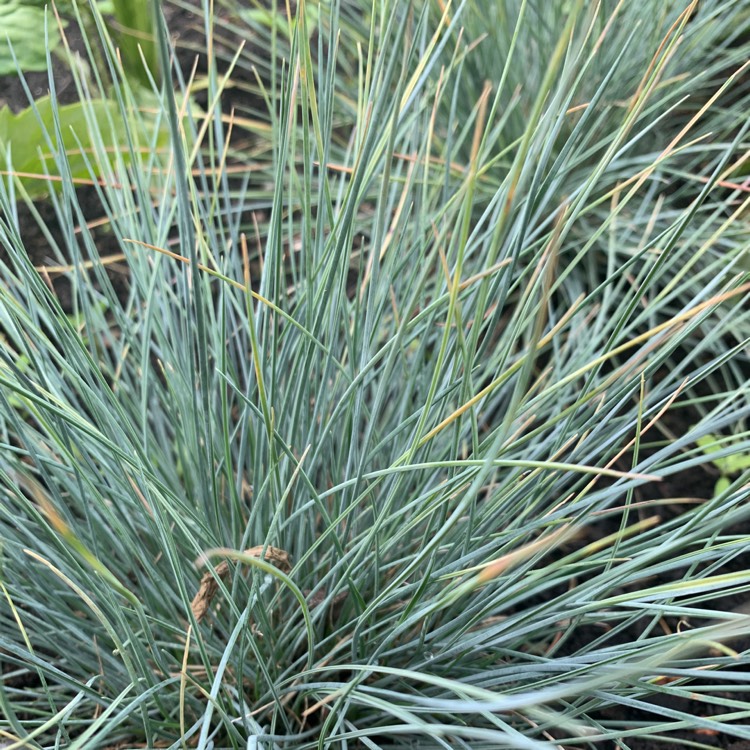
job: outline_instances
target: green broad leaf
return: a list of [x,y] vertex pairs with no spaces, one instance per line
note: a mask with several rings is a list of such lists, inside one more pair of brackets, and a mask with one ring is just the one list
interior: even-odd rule
[[[32,3],[19,0],[0,0],[0,75],[15,74],[19,68],[24,72],[43,71],[47,66],[47,48],[44,31],[45,25],[45,3]],[[47,17],[49,50],[54,51],[60,41],[54,14]]]
[[[127,166],[130,162],[130,152],[122,145],[127,143],[126,125],[115,102],[105,99],[98,99],[57,107],[63,143],[58,145],[54,136],[54,113],[53,104],[49,96],[36,101],[34,107],[29,107],[15,114],[7,106],[0,109],[0,152],[10,155],[9,162],[2,165],[2,169],[9,170],[18,175],[26,189],[33,198],[49,193],[57,181],[59,160],[64,158],[74,180],[90,180],[99,176],[97,169],[97,157],[112,160],[117,152]],[[132,119],[131,129],[141,133],[145,141],[151,143],[148,121]],[[157,138],[157,146],[167,146],[170,135],[162,128]],[[91,137],[92,122],[97,134],[96,142]],[[46,133],[56,150],[50,149]]]
[[728,456],[725,458],[726,464],[726,473],[731,474],[737,473],[749,468],[750,468],[750,455],[743,453],[739,453],[737,454]]
[[[710,460],[723,475],[729,475],[740,472],[746,469],[750,468],[750,454],[742,452]],[[725,447],[720,441],[718,436],[712,434],[708,434],[695,441],[702,449],[704,454],[708,455],[720,451]]]
[[697,439],[696,444],[702,449],[704,454],[708,454],[718,452],[721,446],[719,444],[717,435],[707,434]]
[[160,79],[157,46],[155,40],[155,32],[153,26],[154,0],[112,0],[111,7],[117,23],[115,30],[115,38],[119,48],[124,68],[129,77],[133,77],[146,87],[150,85],[149,76],[144,64],[156,79]]

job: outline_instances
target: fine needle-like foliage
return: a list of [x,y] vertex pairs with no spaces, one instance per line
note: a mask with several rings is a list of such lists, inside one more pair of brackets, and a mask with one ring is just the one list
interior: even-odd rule
[[[651,739],[701,749],[718,736],[750,740],[746,628],[749,471],[743,465],[716,494],[694,481],[724,457],[750,450],[747,188],[750,10],[747,2],[522,0],[410,3],[331,0],[286,8],[238,7],[218,21],[205,1],[208,67],[200,76],[176,68],[163,18],[157,33],[163,85],[151,80],[159,107],[130,128],[139,111],[97,9],[90,11],[102,38],[90,74],[105,79],[116,109],[109,123],[91,112],[72,156],[58,115],[45,135],[59,183],[44,214],[32,203],[7,151],[0,183],[0,741],[7,748],[517,748],[618,748],[635,750]],[[249,43],[224,60],[212,40],[236,32]],[[248,91],[247,111],[221,111],[230,89]],[[68,167],[72,158],[89,164],[87,195]],[[81,65],[76,72],[84,106],[90,89]]]

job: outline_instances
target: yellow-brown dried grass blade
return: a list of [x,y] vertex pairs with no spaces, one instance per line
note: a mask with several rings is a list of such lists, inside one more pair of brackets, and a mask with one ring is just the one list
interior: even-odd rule
[[540,553],[545,553],[574,536],[581,529],[571,524],[567,524],[553,532],[483,565],[481,571],[468,583],[472,590],[487,583],[531,557]]
[[[489,384],[468,400],[421,438],[419,444],[420,448],[433,438],[500,385],[522,368],[527,358],[521,358]],[[532,345],[533,351],[530,350],[527,356],[536,355],[552,340],[554,336],[568,321],[585,297],[581,295],[546,335],[541,336],[540,324],[541,318],[537,318],[537,332]],[[545,279],[545,289],[548,289],[547,280],[551,281],[550,270],[554,263],[557,250],[556,243],[559,239],[561,223],[564,218],[564,210],[559,216],[555,231],[544,255],[550,254],[550,261],[547,266],[548,270],[547,279]],[[540,262],[535,270],[535,274],[540,273],[544,263]],[[544,315],[544,305],[540,303],[540,315]]]
[[[597,200],[586,207],[581,213],[581,216],[593,210],[603,202],[609,200],[613,192],[620,190],[632,185],[621,205],[626,205],[642,186],[652,175],[657,168],[677,150],[680,143],[702,117],[716,102],[720,97],[750,65],[749,59],[729,77],[672,140],[651,164],[622,182],[615,188],[604,194]],[[705,134],[695,141],[705,139]]]
[[35,266],[35,270],[41,273],[56,274],[69,273],[77,269],[84,270],[89,270],[97,266],[108,266],[122,261],[126,259],[125,253],[115,253],[107,256],[100,257],[95,260],[87,260],[76,264],[56,265],[49,266],[45,265]]
[[[210,125],[212,125],[217,114],[220,109],[220,101],[233,70],[242,53],[246,40],[242,40],[226,71],[222,75],[213,100],[209,102],[206,111],[206,115],[195,137],[192,150],[188,159],[188,164],[192,164],[195,160],[202,146],[203,140]],[[178,119],[181,129],[183,129],[184,115]],[[183,140],[185,136],[183,132]]]
[[437,25],[434,33],[430,41],[423,52],[418,65],[411,78],[405,87],[399,106],[399,112],[403,111],[419,81],[427,64],[433,57],[433,53],[443,32],[450,24],[450,18],[449,13],[452,0],[448,0],[445,4],[441,17]]
[[659,524],[662,519],[658,516],[651,516],[621,529],[591,543],[567,556],[563,562],[567,564],[576,560],[588,557],[610,546],[614,548],[614,554],[619,546],[619,542],[649,529]]
[[610,360],[636,346],[647,341],[660,333],[685,323],[702,312],[723,302],[750,291],[750,281],[732,290],[718,294],[711,298],[685,311],[637,336],[604,354],[592,360],[588,363],[559,381],[554,387],[559,388],[576,379],[590,370]]

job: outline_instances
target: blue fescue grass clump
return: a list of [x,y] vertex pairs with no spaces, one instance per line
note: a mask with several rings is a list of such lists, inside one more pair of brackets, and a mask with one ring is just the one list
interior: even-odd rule
[[[10,747],[389,748],[636,748],[645,738],[706,748],[709,735],[749,739],[744,601],[750,581],[741,556],[747,545],[747,469],[713,495],[686,483],[692,469],[750,448],[747,374],[750,331],[746,184],[748,8],[745,3],[553,2],[357,4],[335,1],[317,6],[299,3],[293,16],[237,8],[225,30],[240,26],[252,44],[221,70],[212,56],[203,79],[177,74],[178,88],[155,90],[161,105],[113,151],[101,120],[88,118],[84,151],[100,215],[86,215],[56,118],[48,132],[60,187],[49,195],[61,231],[42,225],[50,263],[39,264],[17,210],[29,197],[10,160],[0,187],[0,429],[1,529],[0,736]],[[219,102],[234,77],[268,105],[266,123],[221,111]],[[139,108],[100,25],[122,123]],[[70,303],[62,306],[54,282],[62,275],[70,284]],[[244,75],[260,49],[266,57],[257,79]],[[209,109],[202,115],[190,97],[205,86]],[[163,70],[171,59],[163,27],[160,38]],[[733,436],[707,452],[704,436]]]

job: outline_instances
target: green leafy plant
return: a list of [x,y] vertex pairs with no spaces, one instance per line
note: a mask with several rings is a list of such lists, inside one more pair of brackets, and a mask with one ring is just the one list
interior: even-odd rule
[[[159,132],[154,120],[144,115],[144,111],[153,110],[157,102],[150,90],[149,70],[156,71],[152,4],[147,0],[123,3],[115,0],[111,9],[118,21],[117,40],[120,46],[118,58],[123,74],[131,79],[129,108],[124,118],[122,111],[123,104],[108,96],[108,89],[98,77],[98,87],[104,89],[99,98],[88,98],[60,107],[51,95],[40,99],[16,114],[7,105],[0,108],[0,148],[8,162],[8,169],[17,174],[30,197],[43,196],[60,181],[61,175],[48,172],[54,163],[51,152],[56,149],[64,150],[68,156],[66,166],[78,183],[91,181],[92,137],[102,139],[101,153],[108,152],[110,165],[115,159],[114,152],[119,149],[118,159],[126,166],[132,161],[129,149],[120,145],[137,140],[148,147],[165,147],[168,141],[167,130]],[[0,14],[6,14],[7,58],[0,54],[0,74],[45,70],[60,41],[57,24],[64,28],[66,20],[57,17],[46,32],[48,17],[43,3],[10,0],[0,4]],[[101,13],[108,8],[92,5],[75,14],[73,6],[62,2],[59,10],[75,18],[83,31],[93,37],[101,26]],[[79,87],[97,85],[95,81],[85,79],[86,66],[78,66],[73,71]],[[94,178],[100,178],[105,172],[102,164],[94,164]],[[97,44],[89,47],[95,64]],[[105,37],[101,44],[110,44]],[[137,131],[129,136],[126,130]]]
[[0,48],[0,76],[14,74],[19,70],[23,72],[44,71],[48,65],[48,55],[55,57],[61,42],[59,31],[65,29],[70,19],[77,19],[93,40],[96,36],[96,14],[107,13],[113,15],[117,23],[116,35],[120,53],[120,60],[127,75],[146,86],[151,87],[147,69],[154,75],[157,71],[153,16],[155,9],[152,0],[105,0],[77,5],[69,0],[55,3],[56,15],[48,9],[49,4],[41,0],[0,0],[0,26],[2,33]]
[[733,476],[750,469],[750,454],[746,451],[737,451],[724,455],[712,457],[716,453],[723,453],[726,448],[732,448],[733,444],[731,440],[727,446],[718,435],[708,434],[697,439],[696,443],[710,459],[712,464],[719,470],[720,476],[714,487],[714,494],[718,495],[729,489]]
[[[6,174],[16,175],[29,197],[36,197],[47,194],[52,188],[61,184],[63,178],[56,168],[62,162],[75,184],[93,184],[105,173],[104,164],[112,164],[119,160],[126,167],[131,161],[130,149],[126,146],[128,129],[139,131],[129,136],[133,141],[140,134],[141,142],[159,148],[167,148],[169,133],[154,127],[154,121],[147,118],[123,118],[116,102],[105,99],[94,99],[58,107],[50,96],[38,100],[26,109],[14,114],[7,106],[0,109],[0,149],[7,160]],[[102,156],[106,162],[97,161]]]
[[[309,17],[302,1],[286,35],[264,17],[247,16],[245,34],[263,40],[269,77],[258,76],[271,125],[252,140],[231,140],[233,121],[217,109],[226,87],[248,83],[209,74],[207,120],[181,115],[192,90],[164,89],[158,112],[172,136],[169,150],[137,148],[137,131],[124,131],[131,162],[95,186],[109,230],[104,241],[84,215],[64,150],[50,150],[61,191],[51,196],[62,234],[44,233],[71,289],[71,310],[63,308],[52,284],[32,263],[11,177],[0,181],[0,323],[5,337],[0,374],[0,593],[0,729],[11,743],[38,747],[364,748],[636,748],[647,740],[705,749],[704,737],[749,739],[744,602],[750,577],[743,564],[749,488],[738,483],[699,504],[669,492],[696,464],[695,441],[748,417],[749,278],[738,266],[749,240],[733,226],[737,196],[719,183],[745,150],[747,98],[731,66],[748,49],[724,49],[727,75],[681,66],[676,49],[720,55],[708,20],[734,4],[639,5],[645,28],[602,77],[599,69],[633,21],[628,3],[505,2],[511,45],[500,49],[501,71],[471,63],[482,45],[464,32],[490,16],[497,3],[356,5],[333,1]],[[690,75],[712,93],[672,130],[664,124],[661,98]],[[530,66],[526,108],[503,72]],[[127,284],[116,288],[106,270],[111,254],[127,266]],[[734,122],[711,139],[693,136],[716,108],[716,124]],[[90,165],[108,164],[104,138],[93,138]],[[164,28],[158,37],[165,82],[170,53]],[[117,80],[114,99],[131,102],[129,81]],[[676,184],[689,156],[693,171]],[[253,67],[239,58],[233,76]]]
[[[15,74],[19,69],[27,72],[47,70],[48,52],[54,55],[60,44],[60,36],[57,32],[57,23],[54,16],[45,9],[47,4],[38,0],[0,0],[0,76]],[[69,3],[61,2],[58,7],[64,8]],[[62,26],[66,25],[65,19],[60,19]]]
[[158,80],[159,74],[157,47],[155,42],[154,19],[156,8],[154,0],[111,0],[112,10],[117,23],[116,41],[121,52],[121,58],[125,72],[146,87],[150,88],[152,76]]

